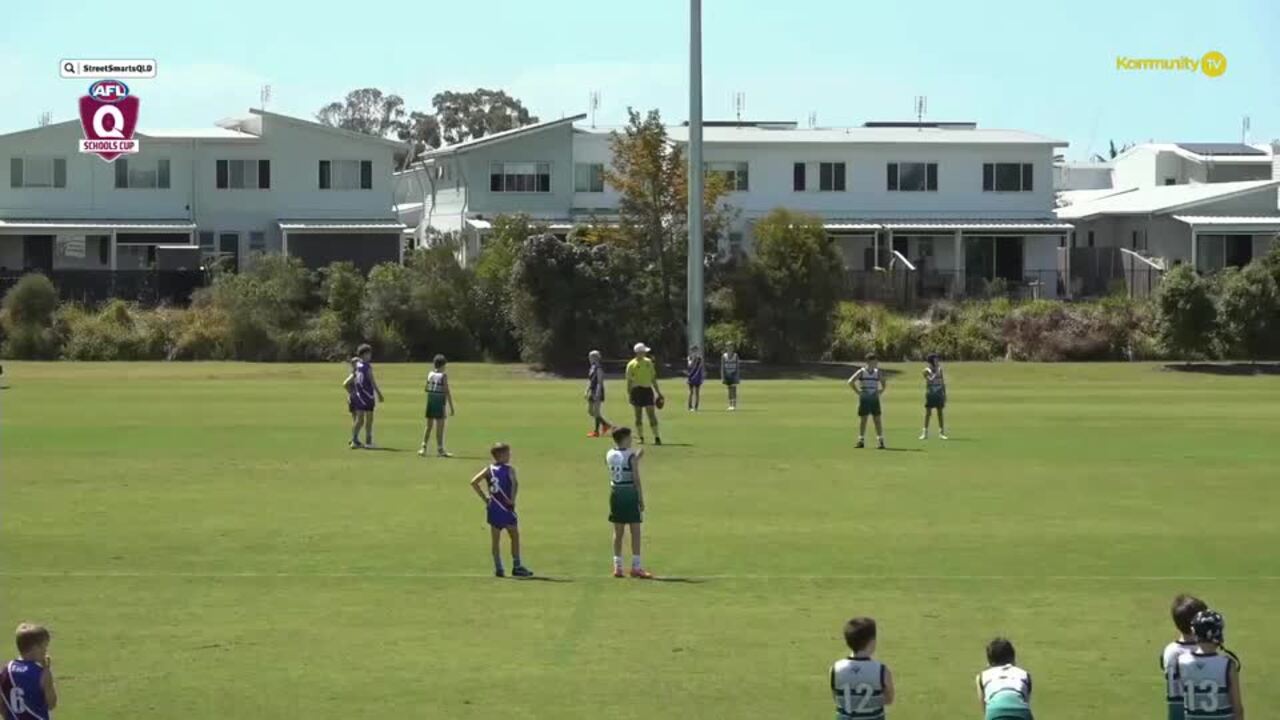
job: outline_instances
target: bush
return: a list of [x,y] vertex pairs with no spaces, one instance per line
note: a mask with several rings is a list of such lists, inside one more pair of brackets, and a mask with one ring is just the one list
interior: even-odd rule
[[707,327],[705,333],[705,342],[708,354],[720,354],[725,352],[731,347],[737,350],[740,356],[750,357],[754,356],[754,350],[751,346],[750,336],[745,326],[740,323],[729,321],[712,324]]
[[[479,349],[490,360],[509,361],[519,359],[520,351],[511,317],[512,276],[522,245],[528,238],[545,233],[545,228],[533,222],[525,215],[498,217],[475,265],[471,304],[475,314],[474,327]],[[584,244],[596,244],[595,236],[575,229],[576,236],[582,237]]]
[[409,291],[409,315],[406,323],[400,326],[411,357],[428,358],[442,352],[455,360],[473,359],[477,354],[473,332],[472,275],[459,265],[454,250],[446,245],[414,252],[407,260]]
[[37,273],[23,275],[5,295],[2,304],[4,319],[7,327],[24,325],[52,327],[54,314],[58,308],[59,298],[57,290],[45,275]]
[[1225,356],[1253,360],[1274,357],[1280,344],[1280,290],[1268,267],[1261,263],[1252,263],[1241,270],[1227,270],[1220,281],[1219,306],[1221,340]]
[[1157,331],[1161,345],[1171,355],[1185,359],[1209,357],[1218,330],[1218,319],[1211,292],[1210,284],[1199,276],[1189,265],[1179,265],[1166,272],[1155,297]]
[[117,361],[156,360],[166,358],[169,341],[166,335],[168,329],[161,323],[144,320],[150,313],[119,299],[110,302],[95,314],[87,312],[75,306],[69,306],[59,313],[59,327],[63,336],[62,355],[65,359],[87,361]]
[[216,307],[207,304],[194,306],[180,316],[169,354],[170,360],[227,360],[236,358],[232,351],[230,323],[225,313]]
[[321,271],[322,279],[322,291],[328,311],[336,322],[340,338],[347,344],[354,346],[360,342],[362,333],[360,325],[365,287],[365,278],[350,262],[338,262]]
[[826,355],[828,359],[844,362],[857,362],[863,360],[867,354],[874,352],[882,359],[891,361],[923,357],[922,343],[927,327],[926,323],[916,322],[904,315],[896,314],[879,305],[842,302],[837,306],[832,334],[832,340]]

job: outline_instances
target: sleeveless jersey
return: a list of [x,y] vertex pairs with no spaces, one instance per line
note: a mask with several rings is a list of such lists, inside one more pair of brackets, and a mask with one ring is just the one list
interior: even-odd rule
[[48,720],[50,716],[41,682],[45,670],[38,663],[17,659],[7,663],[0,674],[0,707],[4,720]]
[[430,394],[443,396],[445,392],[447,383],[447,378],[444,372],[434,370],[428,373],[426,384],[426,391]]
[[739,357],[735,354],[731,356],[725,353],[722,357],[722,373],[726,376],[736,376],[739,371]]
[[884,693],[886,666],[872,658],[856,658],[851,656],[835,662],[830,671],[831,687],[838,717],[860,720],[883,720],[885,716]]
[[1178,656],[1175,672],[1182,696],[1185,717],[1189,720],[1231,720],[1235,716],[1230,694],[1230,670],[1235,660],[1228,654],[1208,654],[1191,653]]
[[688,383],[695,384],[703,382],[704,376],[704,361],[701,357],[697,357],[690,360],[688,372]]
[[1176,677],[1177,662],[1180,656],[1187,654],[1192,654],[1196,648],[1196,644],[1192,642],[1174,641],[1165,646],[1161,658],[1161,667],[1166,683],[1166,698],[1168,706],[1168,720],[1182,720],[1184,712],[1181,687]]
[[988,668],[980,673],[977,678],[978,686],[982,692],[985,703],[990,704],[996,696],[1008,693],[1016,694],[1025,703],[1029,704],[1032,686],[1030,674],[1021,668],[1014,665],[1003,665]]
[[634,451],[630,449],[623,449],[615,448],[608,451],[606,461],[610,475],[610,487],[634,486],[634,476],[633,465]]
[[933,369],[932,375],[926,380],[927,386],[931,389],[945,387],[945,381],[942,366],[940,365]]
[[494,464],[489,465],[489,490],[492,501],[509,510],[514,508],[513,492],[514,485],[509,464]]
[[358,399],[368,402],[373,401],[375,395],[373,373],[371,365],[369,362],[362,360],[357,363],[355,371],[355,393]]
[[604,400],[604,385],[602,368],[598,365],[591,365],[588,374],[588,396],[593,400]]
[[873,369],[864,367],[860,379],[860,395],[871,398],[877,396],[882,386],[881,370],[879,368]]

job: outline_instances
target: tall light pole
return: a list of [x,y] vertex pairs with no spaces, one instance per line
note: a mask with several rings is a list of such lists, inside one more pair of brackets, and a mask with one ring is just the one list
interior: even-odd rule
[[688,344],[690,348],[696,346],[703,349],[704,311],[703,265],[704,261],[703,222],[703,188],[704,184],[702,132],[701,0],[690,0],[690,33],[688,159],[688,222],[687,319]]

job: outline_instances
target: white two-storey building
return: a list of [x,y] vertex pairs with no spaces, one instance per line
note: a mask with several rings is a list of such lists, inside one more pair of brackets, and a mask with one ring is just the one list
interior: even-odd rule
[[[1053,156],[1066,143],[1023,131],[981,129],[970,123],[874,123],[847,129],[800,129],[793,123],[711,123],[704,127],[705,171],[724,175],[733,191],[725,199],[736,217],[720,250],[750,252],[755,222],[777,207],[803,211],[820,217],[844,258],[855,294],[859,284],[874,285],[895,273],[921,293],[981,292],[994,284],[1051,297],[1059,295],[1062,250],[1070,225],[1054,218]],[[611,157],[608,131],[573,127],[581,115],[506,132],[429,152],[422,165],[398,176],[397,198],[401,219],[421,231],[460,232],[472,258],[492,218],[504,213],[525,213],[558,231],[583,223],[616,218],[618,196],[602,179]],[[668,135],[678,145],[687,142],[686,127],[671,127]]]
[[215,255],[234,267],[243,265],[256,253],[280,252],[300,257],[313,268],[344,259],[366,268],[383,261],[397,261],[402,255],[403,227],[392,209],[392,176],[395,153],[407,149],[399,143],[254,109],[248,115],[198,130],[162,130],[139,127],[140,152],[109,163],[77,151],[81,130],[77,120],[0,135],[0,272],[40,271],[57,275],[89,270],[189,269]]

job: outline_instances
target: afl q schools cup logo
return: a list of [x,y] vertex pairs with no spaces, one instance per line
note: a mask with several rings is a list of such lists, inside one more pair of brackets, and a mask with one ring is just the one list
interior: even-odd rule
[[126,84],[117,80],[106,79],[95,82],[90,86],[87,94],[79,99],[79,113],[84,137],[79,143],[80,153],[96,154],[105,161],[112,162],[123,154],[139,153],[139,141],[134,138],[139,112],[139,98],[131,95]]

